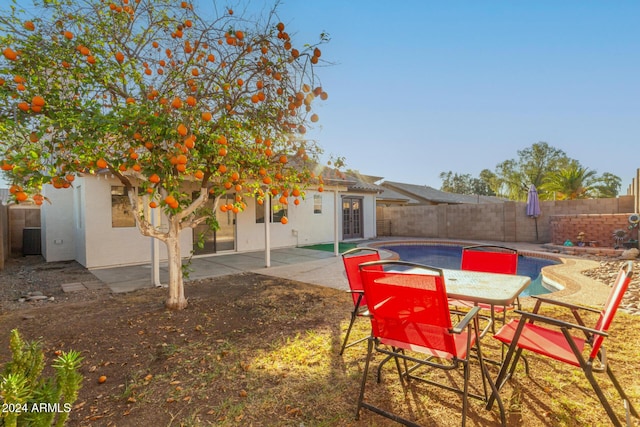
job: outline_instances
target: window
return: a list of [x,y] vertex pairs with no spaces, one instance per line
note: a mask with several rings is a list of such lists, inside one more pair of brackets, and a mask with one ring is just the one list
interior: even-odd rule
[[[276,222],[280,222],[283,217],[287,216],[287,210],[285,206],[278,204],[273,206],[273,199],[271,199],[272,207],[270,214],[271,214],[270,222],[272,223]],[[256,223],[264,223],[264,205],[256,203]]]
[[314,195],[314,214],[322,214],[322,195],[318,194]]
[[123,227],[135,227],[135,219],[133,214],[131,211],[131,205],[128,196],[128,190],[123,186],[111,186],[111,199],[112,221],[112,227],[116,228]]

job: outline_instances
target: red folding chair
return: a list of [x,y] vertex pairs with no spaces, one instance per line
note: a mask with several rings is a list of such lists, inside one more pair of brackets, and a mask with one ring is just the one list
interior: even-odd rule
[[[368,303],[372,326],[372,333],[368,343],[368,349],[355,416],[358,420],[361,408],[365,408],[385,417],[409,426],[416,426],[414,422],[364,401],[365,391],[370,361],[373,351],[388,355],[384,362],[394,358],[402,386],[413,379],[454,391],[462,396],[462,425],[465,425],[469,396],[488,402],[487,384],[498,399],[502,424],[506,423],[503,409],[495,385],[491,380],[482,357],[479,339],[478,307],[473,307],[457,325],[453,327],[442,270],[408,262],[387,260],[360,264],[365,297]],[[454,384],[443,383],[418,375],[418,369],[433,368],[453,371],[463,367],[463,386],[459,387]],[[483,395],[470,391],[470,357],[473,349],[481,370]],[[409,267],[410,271],[393,271]]]
[[[507,274],[516,274],[518,266],[518,254],[517,250],[506,247],[494,245],[476,245],[462,248],[461,270]],[[490,322],[485,328],[482,333],[483,337],[490,328],[495,334],[495,313],[502,313],[502,324],[506,319],[506,311],[514,309],[516,305],[520,310],[520,302],[517,298],[515,305],[503,306],[498,306],[480,303],[478,305],[481,309],[490,311]],[[450,304],[456,307],[472,307],[474,304],[468,301],[456,299],[457,300],[450,300]]]
[[350,322],[339,354],[342,355],[345,349],[364,341],[369,337],[361,338],[351,343],[347,344],[353,326],[357,317],[369,317],[366,299],[364,297],[360,273],[358,266],[362,263],[381,260],[378,249],[363,247],[357,247],[343,253],[342,256],[345,271],[354,303],[354,308],[351,313]]
[[[532,313],[516,311],[522,318],[512,320],[501,328],[494,337],[503,343],[510,345],[496,382],[500,389],[508,378],[512,376],[519,358],[525,350],[580,368],[584,373],[614,426],[621,426],[620,421],[606,398],[594,376],[595,372],[606,372],[608,376],[624,403],[626,414],[626,423],[630,425],[629,411],[638,419],[638,413],[631,404],[628,397],[615,377],[607,360],[603,342],[609,336],[607,332],[631,280],[633,265],[631,261],[623,263],[602,311],[567,303],[538,297]],[[576,324],[540,315],[539,311],[543,303],[567,308],[573,314]],[[594,328],[586,327],[580,314],[585,312],[601,313]],[[572,335],[572,331],[580,332],[585,337]],[[487,408],[491,407],[492,402],[490,398]]]

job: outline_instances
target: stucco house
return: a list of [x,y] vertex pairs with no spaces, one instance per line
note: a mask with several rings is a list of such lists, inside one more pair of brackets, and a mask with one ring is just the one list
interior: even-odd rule
[[[324,179],[324,191],[308,190],[305,197],[298,206],[288,205],[286,215],[289,221],[285,225],[279,221],[284,212],[272,212],[272,218],[265,223],[265,209],[254,200],[247,200],[247,209],[237,214],[218,210],[215,214],[221,228],[214,233],[205,228],[183,230],[180,241],[183,256],[207,256],[220,253],[257,251],[273,248],[292,247],[356,239],[368,239],[376,237],[376,195],[381,191],[379,187],[349,175],[333,176]],[[123,186],[116,178],[107,173],[77,177],[72,188],[59,190],[47,185],[42,192],[51,202],[41,206],[41,240],[42,254],[47,261],[75,260],[87,268],[99,268],[122,265],[148,263],[151,259],[151,238],[141,235],[135,224]],[[167,259],[164,245],[160,244],[160,259]],[[152,212],[147,203],[142,203],[151,218]],[[201,235],[205,246],[200,248],[197,243]],[[231,199],[235,196],[231,193],[226,196]],[[195,185],[192,191],[199,191]],[[267,239],[266,226],[269,230]]]

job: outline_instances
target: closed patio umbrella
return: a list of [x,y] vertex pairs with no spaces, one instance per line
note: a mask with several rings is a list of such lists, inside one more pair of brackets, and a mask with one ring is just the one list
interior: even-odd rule
[[537,218],[541,213],[539,199],[537,191],[535,185],[531,184],[528,193],[526,208],[526,212],[527,216],[534,218],[535,222],[536,240],[537,242],[539,238],[538,234]]

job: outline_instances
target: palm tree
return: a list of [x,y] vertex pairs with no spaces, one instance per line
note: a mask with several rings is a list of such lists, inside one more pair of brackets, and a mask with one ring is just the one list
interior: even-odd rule
[[549,193],[554,192],[557,200],[570,200],[590,198],[593,197],[599,183],[600,182],[597,176],[597,172],[581,166],[578,162],[571,162],[567,167],[549,174],[542,186],[545,191]]

